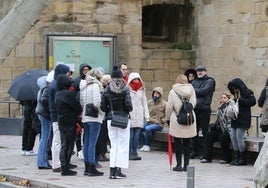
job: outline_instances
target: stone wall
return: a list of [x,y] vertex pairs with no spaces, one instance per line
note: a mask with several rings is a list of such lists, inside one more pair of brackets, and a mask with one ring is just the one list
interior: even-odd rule
[[[164,89],[164,97],[167,98],[168,92],[175,80],[178,73],[183,73],[187,68],[194,67],[195,57],[195,51],[184,51],[168,49],[159,50],[142,49],[142,6],[151,3],[161,3],[170,1],[151,1],[121,0],[75,1],[53,0],[49,7],[43,13],[37,22],[33,26],[23,39],[19,41],[18,45],[14,49],[0,66],[0,100],[8,101],[13,99],[6,93],[9,87],[13,78],[25,71],[34,68],[46,68],[45,55],[45,34],[59,32],[90,34],[105,34],[110,33],[118,37],[118,61],[127,62],[130,72],[139,72],[146,84],[148,97],[150,97],[152,89],[157,86],[162,86]],[[0,103],[0,114],[6,114],[6,110]],[[14,113],[18,111],[18,109],[14,109]]]
[[[13,78],[24,71],[31,68],[45,68],[45,34],[49,32],[57,32],[80,33],[86,34],[93,33],[99,34],[110,33],[118,36],[118,60],[128,63],[130,71],[140,72],[146,84],[148,98],[154,87],[159,85],[164,87],[166,97],[169,90],[174,82],[177,74],[182,73],[188,68],[193,67],[199,64],[203,64],[207,66],[208,74],[216,79],[216,92],[213,99],[212,109],[215,110],[219,104],[219,97],[221,92],[227,90],[227,82],[233,78],[238,77],[243,79],[250,89],[254,91],[256,98],[258,98],[261,90],[264,86],[268,73],[267,51],[268,35],[267,23],[268,19],[268,2],[261,0],[193,0],[189,1],[194,5],[194,47],[192,51],[182,51],[167,49],[142,49],[142,6],[163,3],[176,3],[180,4],[186,2],[182,0],[144,0],[140,1],[136,0],[96,0],[88,1],[84,0],[78,1],[53,0],[51,4],[43,13],[38,22],[35,23],[31,29],[12,51],[8,57],[0,66],[0,100],[9,100],[10,98],[6,92]],[[253,114],[257,114],[261,111],[256,105],[253,109]]]

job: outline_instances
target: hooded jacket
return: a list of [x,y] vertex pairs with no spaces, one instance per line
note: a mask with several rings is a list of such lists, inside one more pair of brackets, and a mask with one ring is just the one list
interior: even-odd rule
[[48,88],[46,82],[46,80],[47,76],[43,76],[39,78],[38,77],[37,84],[41,90],[38,91],[37,100],[37,105],[35,110],[36,114],[41,115],[46,118],[50,120],[49,103],[48,92]]
[[[100,109],[101,95],[100,90],[95,78],[91,76],[89,72],[86,75],[86,76],[85,80],[81,80],[80,85],[80,102],[83,108],[82,117],[82,121],[83,123],[90,122],[97,122],[101,123],[103,122],[104,114]],[[87,103],[92,103],[99,109],[98,112],[98,117],[85,116],[86,104],[89,104]]]
[[[169,93],[168,100],[166,106],[166,121],[170,121],[169,134],[177,138],[191,138],[197,135],[196,126],[196,121],[191,125],[181,125],[177,123],[177,113],[180,109],[182,105],[182,103],[180,99],[175,92],[175,91],[179,94],[184,98],[188,98],[190,103],[195,107],[196,103],[196,96],[195,91],[192,85],[187,83],[188,84],[183,84],[177,83],[173,85],[172,89]],[[194,119],[196,120],[195,114],[193,111],[194,115]]]
[[69,88],[73,82],[72,78],[69,77],[65,75],[59,75],[57,79],[57,83],[58,91],[56,92],[55,99],[55,106],[57,111],[58,117],[57,116],[59,127],[59,129],[65,131],[74,131],[76,128],[76,124],[78,116],[82,111],[82,108],[79,102],[80,101],[77,101],[75,97],[75,93],[69,90]]
[[80,63],[79,72],[80,75],[76,78],[74,80],[73,86],[74,86],[76,93],[80,91],[79,87],[80,83],[81,80],[85,79],[85,75],[83,73],[83,69],[86,67],[88,67],[89,71],[90,70],[93,68],[87,64],[83,63],[81,65]]
[[53,122],[57,122],[57,112],[55,106],[55,97],[57,90],[57,77],[62,74],[65,75],[70,71],[70,68],[67,66],[63,64],[60,64],[56,66],[54,70],[54,79],[50,84],[48,88],[49,92],[49,106],[51,121]]
[[[148,100],[148,104],[150,120],[150,121],[148,122],[153,123],[160,125],[162,127],[164,127],[166,124],[165,115],[166,105],[166,101],[162,98],[163,94],[163,89],[161,87],[157,87],[153,89],[152,94],[152,99]],[[153,99],[153,95],[155,91],[159,93],[160,93],[160,97],[156,101]]]
[[[130,113],[131,118],[130,123],[130,127],[133,128],[137,127],[142,128],[144,127],[144,121],[150,118],[149,113],[148,105],[146,96],[144,84],[139,74],[137,73],[130,73],[128,80],[128,85],[133,106],[133,111],[131,112]],[[134,78],[139,78],[143,85],[139,90],[135,91],[130,87],[130,84],[133,79],[136,79]]]
[[240,93],[240,97],[238,99],[239,112],[238,116],[236,120],[232,120],[231,125],[232,128],[243,128],[247,129],[250,128],[251,122],[251,107],[255,105],[256,103],[256,99],[252,90],[248,89],[248,88],[244,82],[239,78],[235,78],[228,83],[228,88],[230,92],[234,95],[234,89],[232,88],[236,88],[239,89]]

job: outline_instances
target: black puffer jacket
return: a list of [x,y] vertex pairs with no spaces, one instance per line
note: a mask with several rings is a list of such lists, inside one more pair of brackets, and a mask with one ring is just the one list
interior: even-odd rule
[[234,95],[234,88],[235,88],[239,89],[240,93],[240,97],[238,98],[239,112],[238,117],[236,120],[232,120],[231,127],[234,128],[246,128],[246,129],[250,128],[251,122],[251,107],[255,105],[256,103],[256,99],[252,90],[249,89],[243,81],[239,78],[235,78],[228,83],[228,88],[230,92]]
[[129,114],[133,109],[130,94],[128,87],[121,81],[117,80],[112,80],[110,84],[106,87],[102,95],[100,107],[103,112],[106,112],[106,118],[111,120],[110,96],[111,98],[111,99],[113,107],[113,111],[116,113],[125,114]]
[[76,127],[76,124],[78,116],[82,112],[82,108],[79,101],[76,100],[75,96],[75,92],[69,91],[69,88],[73,82],[72,78],[69,77],[65,75],[59,75],[57,81],[57,85],[58,91],[56,92],[55,99],[55,104],[57,112],[58,117],[59,129],[65,131],[74,131]]
[[201,78],[198,78],[192,81],[191,83],[193,86],[195,90],[197,101],[197,103],[195,107],[195,110],[210,111],[211,111],[211,105],[213,94],[215,90],[215,80],[207,75],[206,75]]

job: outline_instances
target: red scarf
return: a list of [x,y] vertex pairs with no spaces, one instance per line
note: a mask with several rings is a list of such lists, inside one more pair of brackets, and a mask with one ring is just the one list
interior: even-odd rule
[[135,91],[139,90],[142,86],[142,82],[141,81],[139,82],[135,82],[131,81],[130,85],[133,90]]

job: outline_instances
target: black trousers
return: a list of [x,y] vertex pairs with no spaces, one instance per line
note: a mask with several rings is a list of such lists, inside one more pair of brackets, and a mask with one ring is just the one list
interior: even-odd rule
[[24,150],[28,151],[33,150],[33,148],[34,146],[37,133],[36,132],[32,127],[32,121],[24,120],[23,125],[22,143],[22,150]]
[[184,167],[187,167],[189,164],[190,148],[190,138],[178,138],[174,137],[174,141],[175,151],[176,156],[177,166],[181,166],[182,160],[181,162],[182,157],[182,153],[184,153]]
[[196,119],[197,131],[197,136],[193,137],[192,142],[192,152],[194,152],[198,153],[199,151],[199,149],[202,145],[203,144],[199,136],[199,131],[201,128],[202,132],[203,138],[205,138],[208,131],[208,128],[210,120],[211,111],[201,111],[197,110],[195,111],[196,115]]
[[107,121],[105,119],[101,125],[101,129],[100,132],[96,145],[96,153],[98,157],[98,154],[103,154],[107,153],[107,144],[109,140],[108,133],[107,125]]
[[60,158],[61,166],[68,166],[70,163],[71,157],[73,152],[75,140],[76,138],[76,131],[75,129],[72,131],[64,131],[60,130],[61,147],[60,152]]
[[230,162],[231,158],[230,147],[230,142],[231,142],[229,133],[228,132],[224,132],[224,133],[220,130],[215,130],[207,132],[207,134],[205,138],[205,145],[203,157],[205,159],[211,161],[213,157],[213,144],[218,141],[220,142],[221,147],[222,151],[222,155],[221,159],[227,161],[225,162]]

